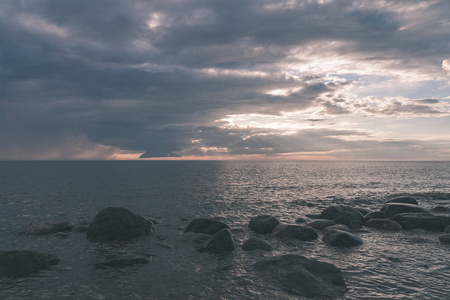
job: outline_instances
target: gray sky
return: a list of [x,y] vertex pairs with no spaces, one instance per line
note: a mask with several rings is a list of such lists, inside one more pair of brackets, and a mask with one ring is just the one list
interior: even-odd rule
[[336,0],[284,1],[252,0],[248,1],[174,0],[149,1],[129,0],[1,0],[0,8],[0,159],[135,159],[140,158],[201,159],[334,159],[367,160],[450,160],[450,0],[426,0],[359,1]]

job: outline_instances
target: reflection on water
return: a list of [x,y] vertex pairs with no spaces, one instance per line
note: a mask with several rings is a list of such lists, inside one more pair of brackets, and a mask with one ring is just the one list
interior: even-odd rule
[[[438,234],[419,230],[389,233],[373,230],[357,233],[365,241],[362,246],[350,249],[339,249],[325,246],[319,237],[318,241],[286,243],[267,237],[274,249],[273,253],[245,252],[239,248],[230,254],[221,256],[197,252],[192,244],[182,239],[182,231],[193,218],[216,218],[229,224],[238,244],[255,235],[246,228],[249,218],[261,214],[273,214],[284,223],[293,223],[299,217],[318,212],[332,204],[343,203],[377,210],[388,196],[405,193],[420,194],[421,204],[429,208],[438,204],[450,207],[450,200],[433,198],[432,193],[449,193],[450,163],[319,162],[0,162],[0,236],[2,250],[23,249],[45,251],[61,256],[61,263],[54,268],[20,280],[0,279],[0,299],[121,299],[298,299],[262,280],[253,270],[252,265],[265,257],[290,253],[303,255],[332,263],[343,270],[349,290],[344,299],[444,299],[448,296],[447,287],[450,280],[450,248],[438,242]],[[17,235],[19,231],[30,224],[38,224],[68,220],[76,225],[91,220],[96,213],[106,206],[123,206],[146,217],[160,221],[155,227],[155,236],[113,246],[87,242],[83,233],[71,232],[66,240],[51,236],[35,237]],[[108,259],[128,256],[152,257],[152,263],[119,269],[95,269],[94,264]]]

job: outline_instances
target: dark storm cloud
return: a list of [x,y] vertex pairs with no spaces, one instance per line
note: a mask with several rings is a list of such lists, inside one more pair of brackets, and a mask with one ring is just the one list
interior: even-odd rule
[[[229,148],[231,154],[280,153],[310,149],[302,143],[291,142],[280,132],[257,136],[258,129],[232,131],[210,125],[230,114],[259,113],[274,115],[287,111],[302,110],[316,106],[323,107],[328,115],[351,114],[350,110],[342,103],[323,100],[325,94],[332,96],[349,85],[352,81],[330,82],[325,74],[285,72],[279,65],[306,62],[308,58],[291,54],[309,43],[341,40],[346,45],[334,49],[342,53],[367,53],[363,57],[382,57],[386,53],[400,60],[396,68],[416,68],[415,58],[440,66],[448,51],[448,33],[438,24],[422,29],[402,30],[400,8],[409,4],[399,0],[379,8],[370,1],[332,1],[322,4],[312,1],[212,1],[200,0],[178,1],[101,0],[97,1],[23,0],[5,0],[0,3],[0,139],[0,158],[10,158],[15,149],[21,149],[24,158],[29,154],[65,145],[68,137],[127,150],[142,150],[144,157],[178,155],[185,149],[194,149],[192,140],[201,139],[206,148]],[[433,99],[423,99],[414,104],[385,108],[376,112],[391,116],[398,112],[437,114]],[[304,133],[296,139],[318,146],[313,148],[339,147],[339,139],[315,131],[309,135]],[[447,20],[448,1],[439,1],[428,10],[427,16]],[[271,89],[288,91],[283,94],[270,94]],[[72,151],[60,157],[70,158]],[[258,143],[268,145],[255,148]]]

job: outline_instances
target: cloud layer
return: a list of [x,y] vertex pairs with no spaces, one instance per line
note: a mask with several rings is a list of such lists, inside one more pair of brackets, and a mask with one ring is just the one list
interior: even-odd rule
[[445,0],[421,1],[284,1],[210,1],[200,0],[178,1],[101,0],[97,1],[21,0],[4,0],[0,5],[0,159],[116,159],[173,157],[192,158],[272,158],[357,159],[404,159],[449,160],[449,135],[443,128],[450,128],[450,43],[450,2]]

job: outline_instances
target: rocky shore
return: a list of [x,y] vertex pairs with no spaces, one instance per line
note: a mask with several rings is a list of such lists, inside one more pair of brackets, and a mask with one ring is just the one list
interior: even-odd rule
[[[182,239],[188,242],[198,251],[198,255],[215,255],[232,254],[239,249],[246,252],[257,251],[268,253],[267,258],[255,262],[251,272],[255,272],[270,284],[290,294],[302,297],[331,299],[344,296],[348,288],[341,271],[333,264],[299,255],[269,255],[276,250],[275,241],[290,243],[290,241],[324,243],[327,247],[352,248],[365,244],[361,234],[369,230],[378,230],[384,234],[406,230],[420,229],[441,233],[438,238],[440,243],[450,245],[450,207],[440,205],[427,209],[420,205],[421,196],[415,195],[387,199],[377,207],[372,209],[353,207],[346,205],[332,205],[315,214],[299,215],[296,223],[283,223],[274,215],[258,215],[248,220],[247,227],[240,229],[251,232],[251,237],[239,244],[235,239],[229,225],[214,219],[193,219],[183,231]],[[156,222],[145,218],[121,207],[107,207],[99,212],[89,224],[81,224],[77,227],[68,221],[30,227],[18,233],[27,236],[53,236],[66,239],[68,232],[74,231],[80,234],[86,234],[86,239],[91,243],[126,243],[134,239],[150,237],[154,239],[157,234]],[[58,264],[60,259],[52,254],[21,249],[17,250],[0,251],[0,276],[16,278],[30,275]],[[96,262],[89,267],[98,268],[124,268],[134,265],[152,263],[151,259],[141,256],[128,256]],[[171,245],[166,244],[166,248],[170,249]]]

